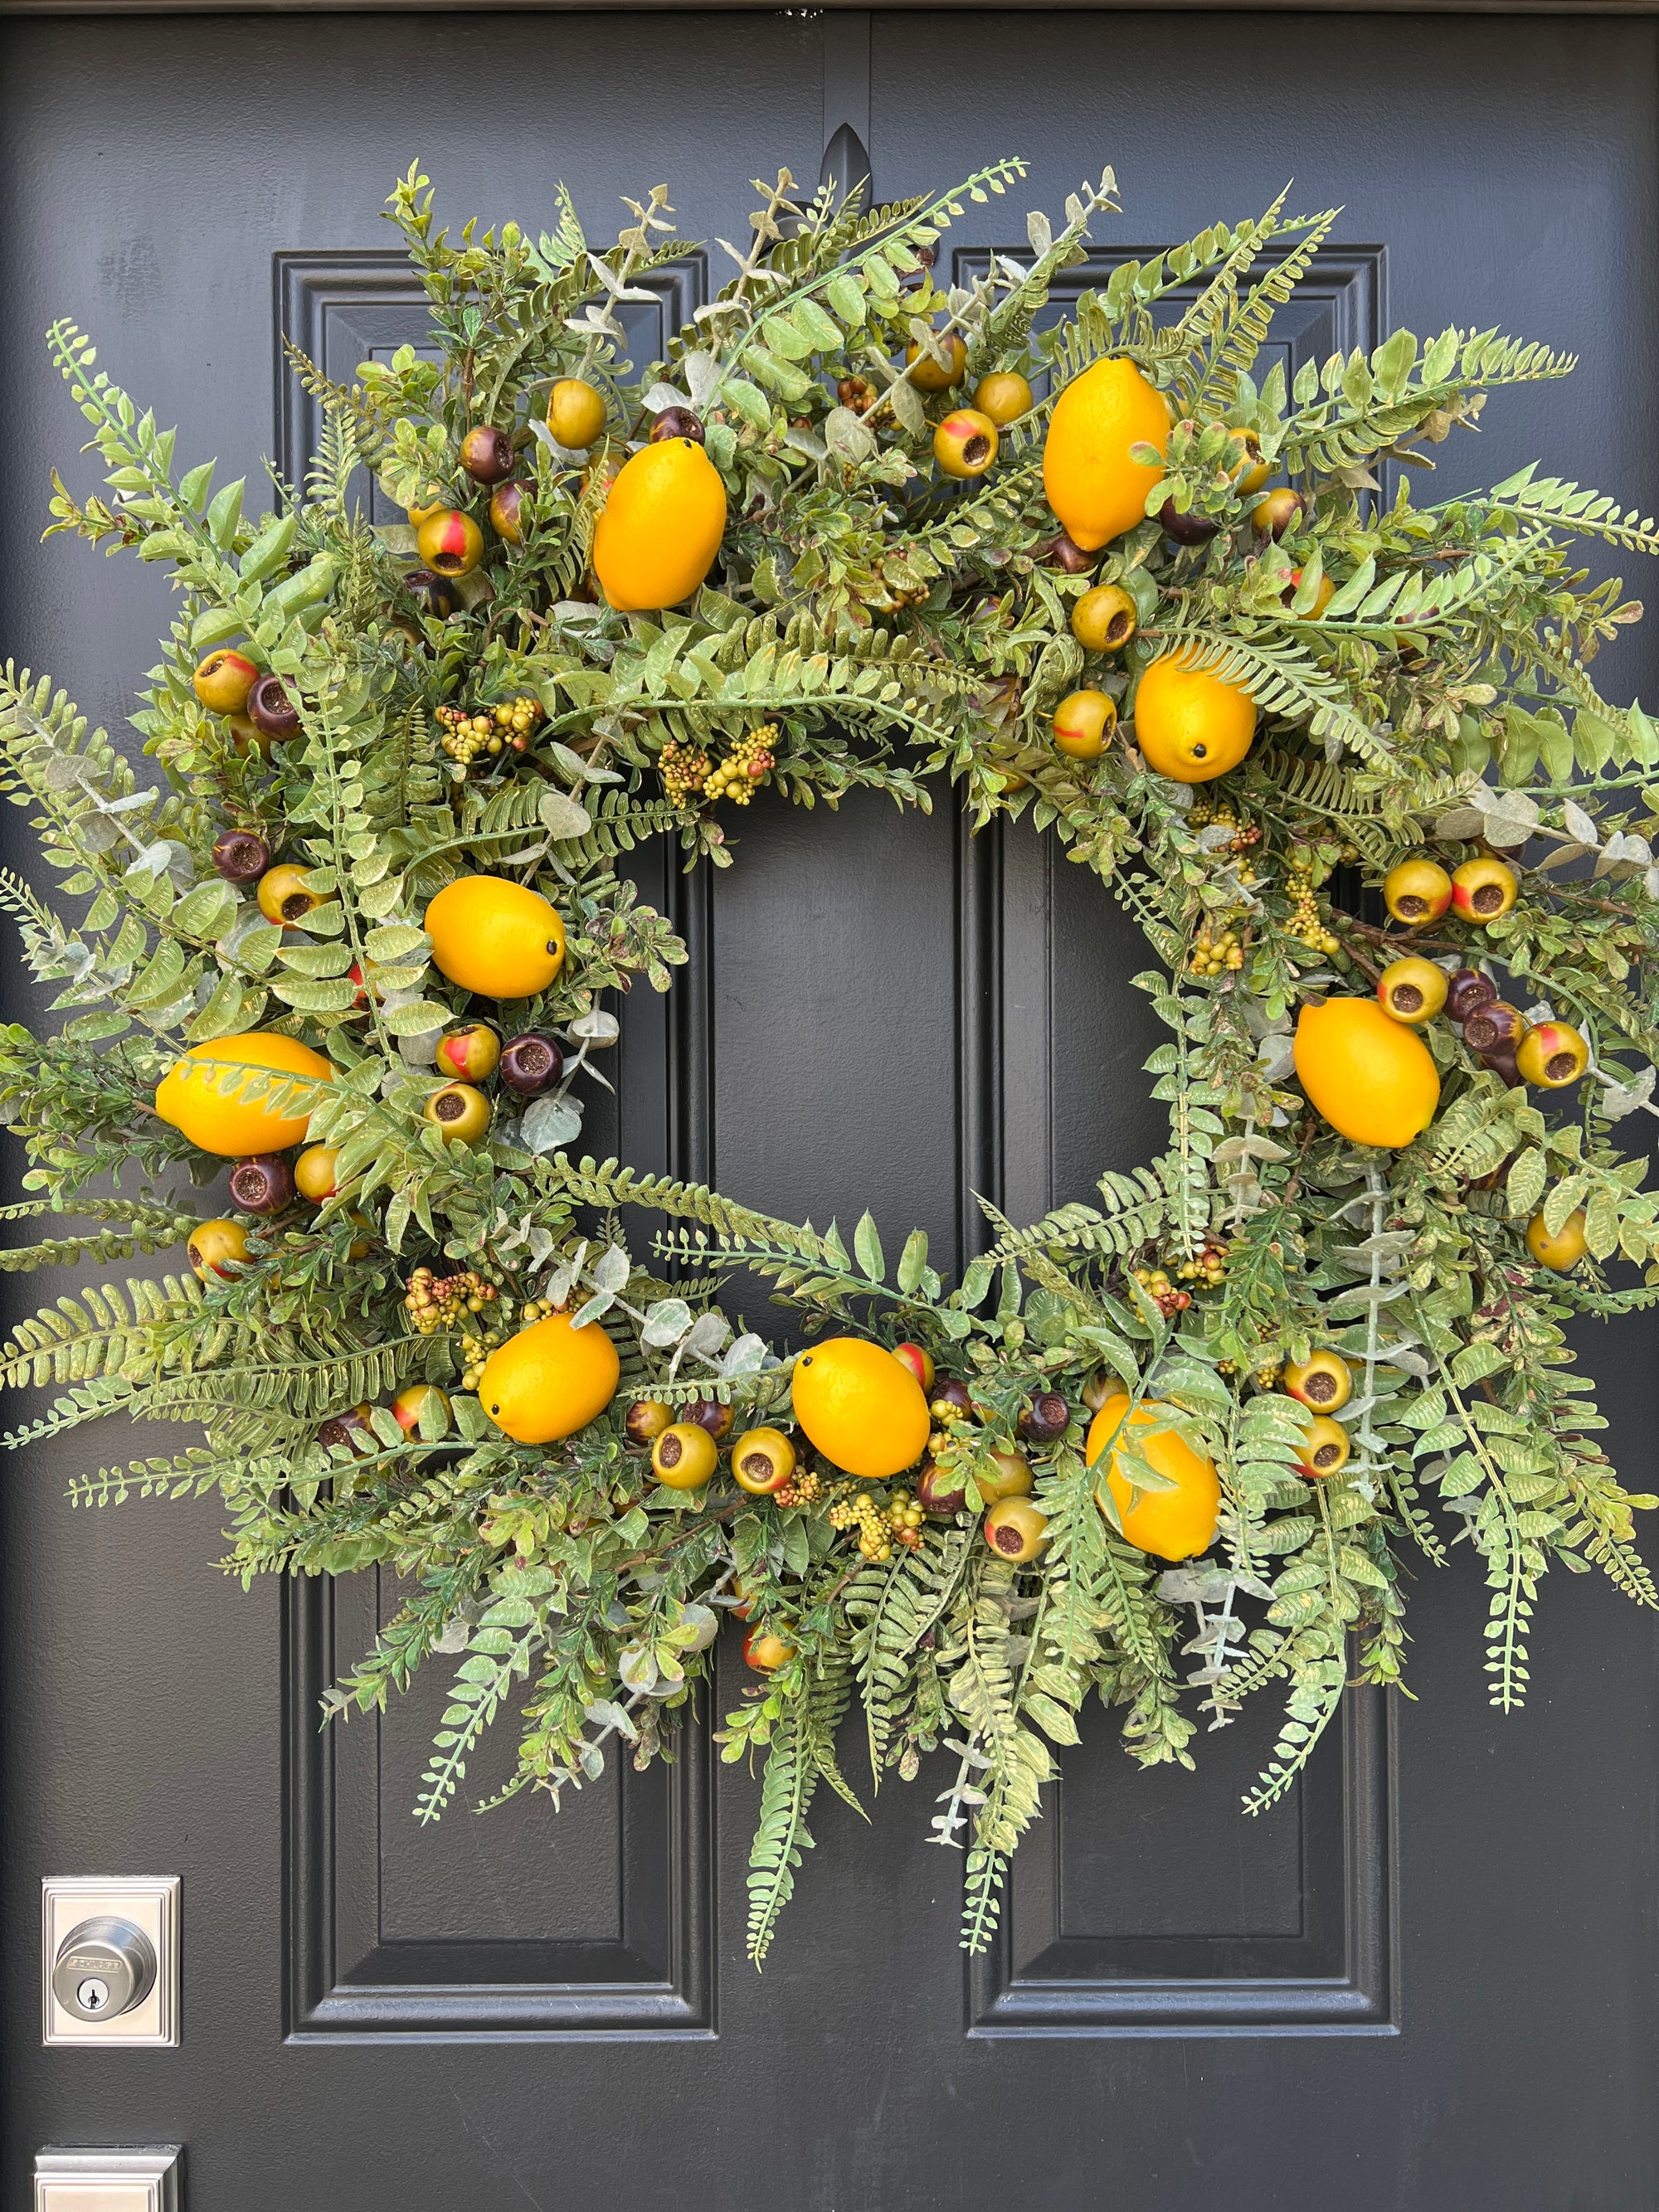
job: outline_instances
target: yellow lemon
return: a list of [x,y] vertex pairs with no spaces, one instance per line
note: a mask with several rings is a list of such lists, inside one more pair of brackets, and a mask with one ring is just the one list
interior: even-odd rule
[[230,1158],[285,1150],[305,1140],[312,1109],[226,1095],[217,1086],[222,1081],[235,1088],[226,1064],[331,1081],[335,1072],[327,1060],[292,1037],[257,1030],[192,1046],[160,1083],[155,1098],[155,1112],[203,1151]]
[[574,1329],[567,1313],[560,1311],[532,1324],[495,1350],[485,1363],[478,1386],[479,1401],[485,1412],[510,1438],[527,1443],[546,1443],[574,1433],[603,1412],[615,1395],[621,1366],[613,1340],[597,1322]]
[[827,1340],[798,1358],[792,1379],[795,1415],[810,1441],[840,1468],[862,1480],[884,1480],[913,1466],[926,1447],[931,1425],[927,1400],[912,1370],[885,1348],[865,1340],[844,1336]]
[[1404,1147],[1431,1124],[1439,1101],[1439,1079],[1432,1056],[1415,1031],[1392,1019],[1375,999],[1343,997],[1302,1008],[1293,1047],[1296,1072],[1312,1105],[1334,1128],[1358,1144],[1389,1148]]
[[434,961],[446,977],[467,990],[502,1000],[534,997],[550,987],[563,963],[566,936],[559,915],[548,901],[528,886],[492,876],[473,875],[458,878],[435,895],[425,909],[424,926],[432,939]]
[[1048,503],[1074,543],[1087,550],[1097,549],[1144,520],[1146,495],[1163,474],[1159,466],[1146,466],[1129,459],[1130,446],[1141,441],[1163,450],[1170,428],[1166,402],[1131,360],[1109,358],[1097,362],[1065,387],[1052,412],[1043,456],[1044,489]]
[[[1118,1451],[1112,1449],[1105,1480],[1127,1540],[1140,1549],[1175,1562],[1206,1552],[1215,1537],[1221,1492],[1214,1465],[1194,1452],[1167,1423],[1172,1410],[1156,1401],[1136,1406],[1127,1424],[1135,1451],[1157,1472],[1178,1484],[1175,1491],[1141,1491],[1138,1503],[1131,1508],[1131,1474],[1120,1470]],[[1105,1401],[1091,1424],[1085,1446],[1085,1462],[1092,1466],[1106,1451],[1131,1405],[1127,1394],[1119,1392]]]
[[1133,721],[1135,742],[1154,773],[1188,785],[1210,781],[1237,767],[1249,751],[1255,730],[1256,708],[1249,694],[1205,671],[1187,667],[1178,655],[1166,654],[1153,661],[1142,674],[1134,696]]
[[596,528],[592,550],[593,568],[611,605],[619,611],[656,610],[675,605],[697,590],[714,562],[726,522],[726,495],[722,480],[702,445],[690,439],[670,439],[647,447],[629,459],[616,477]]

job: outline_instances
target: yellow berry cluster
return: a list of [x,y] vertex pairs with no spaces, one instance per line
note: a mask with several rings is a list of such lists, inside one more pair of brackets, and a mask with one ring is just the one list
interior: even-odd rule
[[1164,1268],[1137,1267],[1133,1272],[1134,1279],[1148,1292],[1167,1318],[1188,1307],[1192,1302],[1190,1291],[1177,1289]]
[[1210,925],[1202,925],[1191,949],[1188,968],[1194,975],[1209,978],[1242,969],[1243,963],[1243,948],[1235,932],[1229,928],[1212,933]]
[[1322,955],[1334,956],[1341,950],[1338,940],[1322,921],[1311,879],[1306,871],[1292,866],[1287,872],[1286,884],[1291,911],[1285,933],[1292,939]]
[[468,1390],[477,1389],[483,1378],[483,1368],[490,1352],[502,1341],[504,1331],[492,1328],[485,1329],[480,1334],[463,1334],[459,1341],[463,1361],[462,1388]]
[[434,1278],[431,1268],[422,1266],[414,1270],[408,1280],[404,1304],[419,1333],[428,1335],[456,1325],[465,1313],[482,1313],[486,1304],[498,1298],[497,1288],[472,1269],[447,1278]]
[[688,806],[700,799],[710,802],[728,799],[739,806],[749,805],[755,787],[775,763],[775,747],[779,734],[777,726],[765,723],[742,738],[718,763],[713,763],[707,754],[669,739],[659,756],[659,769],[670,798],[678,805]]
[[[1231,801],[1199,799],[1188,816],[1188,826],[1195,830],[1212,824],[1231,826],[1236,832],[1231,840],[1216,849],[1222,854],[1241,857],[1260,844],[1262,834],[1260,826],[1240,816]],[[1252,884],[1256,879],[1255,869],[1247,863],[1237,871],[1240,882]]]
[[858,1550],[866,1559],[882,1564],[890,1559],[895,1541],[913,1550],[921,1545],[924,1510],[903,1490],[896,1492],[885,1510],[868,1492],[860,1492],[848,1501],[831,1506],[828,1517],[833,1528],[848,1532],[858,1529]]
[[1177,1271],[1180,1279],[1196,1283],[1200,1288],[1218,1288],[1226,1275],[1227,1248],[1207,1241],[1199,1255],[1181,1263]]
[[774,1494],[774,1503],[781,1507],[802,1507],[816,1502],[823,1493],[823,1484],[819,1474],[799,1468],[793,1477]]
[[522,752],[544,715],[538,701],[521,696],[470,713],[462,708],[439,706],[434,711],[446,732],[441,741],[444,750],[465,767],[481,756],[496,756],[507,749]]

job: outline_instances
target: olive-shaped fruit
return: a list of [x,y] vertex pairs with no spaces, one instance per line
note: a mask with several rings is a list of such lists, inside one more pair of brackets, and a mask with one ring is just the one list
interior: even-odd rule
[[913,340],[907,349],[906,358],[909,381],[920,391],[933,392],[946,391],[960,383],[966,372],[967,351],[962,335],[953,332],[935,341],[946,359],[942,362],[932,351],[924,352],[920,341]]
[[447,1085],[428,1097],[422,1110],[425,1120],[440,1130],[446,1142],[472,1143],[485,1133],[489,1125],[490,1109],[488,1097],[471,1085],[458,1082]]
[[1071,623],[1074,636],[1088,653],[1101,653],[1115,651],[1126,645],[1135,633],[1138,619],[1137,605],[1128,592],[1118,585],[1102,585],[1087,591],[1072,609]]
[[305,888],[306,870],[292,864],[283,864],[267,870],[259,879],[256,896],[260,911],[268,921],[285,927],[295,927],[323,902],[319,896]]
[[404,587],[417,602],[425,614],[441,621],[453,613],[457,602],[454,592],[447,578],[428,568],[418,568],[405,573],[403,579]]
[[941,472],[955,479],[971,479],[985,475],[995,463],[1000,441],[996,426],[988,416],[975,409],[956,409],[943,418],[933,434],[933,453]]
[[270,760],[273,742],[268,735],[258,728],[245,713],[232,714],[226,718],[226,726],[232,745],[238,754],[246,757],[256,754],[263,760]]
[[1097,553],[1084,548],[1063,529],[1043,547],[1037,549],[1035,557],[1043,560],[1068,574],[1085,574],[1095,566]]
[[501,483],[511,475],[514,460],[512,438],[497,428],[482,425],[469,429],[462,441],[460,452],[461,466],[469,477],[483,486]]
[[258,1214],[273,1214],[292,1200],[296,1187],[293,1166],[283,1154],[259,1154],[240,1159],[230,1173],[228,1188],[231,1200],[239,1211]]
[[1477,1057],[1484,1067],[1498,1073],[1507,1089],[1513,1091],[1522,1086],[1515,1051],[1505,1048],[1479,1054]]
[[939,1379],[932,1387],[929,1410],[934,1419],[947,1423],[969,1418],[972,1412],[972,1400],[966,1385],[957,1378]]
[[755,1671],[767,1673],[777,1670],[795,1656],[796,1647],[775,1633],[757,1630],[750,1631],[744,1639],[743,1649],[744,1661]]
[[1233,488],[1241,497],[1248,496],[1261,489],[1272,472],[1272,465],[1261,460],[1260,439],[1253,429],[1240,428],[1231,431],[1231,441],[1239,457],[1234,470]]
[[1053,741],[1057,750],[1069,757],[1083,762],[1096,759],[1108,750],[1117,725],[1116,702],[1108,695],[1092,687],[1073,692],[1061,701],[1053,717]]
[[[1334,581],[1322,572],[1315,595],[1315,605],[1310,615],[1305,613],[1297,618],[1302,620],[1316,619],[1322,616],[1335,595],[1336,588]],[[1303,583],[1304,571],[1299,568],[1291,569],[1288,585],[1281,596],[1287,608],[1291,605]]]
[[606,423],[607,406],[604,394],[581,378],[566,378],[555,382],[550,394],[546,421],[556,442],[568,449],[580,451],[590,447],[601,436]]
[[491,526],[504,542],[518,547],[523,541],[521,512],[527,485],[515,480],[501,484],[492,496],[489,511]]
[[792,1480],[797,1463],[794,1446],[788,1437],[775,1427],[763,1426],[747,1431],[732,1446],[732,1472],[739,1486],[755,1495],[769,1495],[781,1489]]
[[714,1474],[718,1462],[718,1451],[714,1439],[704,1427],[691,1422],[678,1422],[666,1428],[656,1437],[650,1460],[659,1482],[672,1489],[691,1490],[703,1487]]
[[1519,888],[1516,872],[1503,861],[1488,856],[1463,862],[1452,874],[1453,902],[1458,914],[1481,926],[1486,926],[1507,915],[1515,905]]
[[249,692],[246,702],[247,715],[258,729],[273,743],[285,742],[300,732],[301,717],[279,678],[268,673],[258,679]]
[[1036,1392],[1020,1410],[1017,1423],[1019,1437],[1032,1443],[1047,1443],[1059,1440],[1065,1434],[1071,1413],[1065,1397],[1054,1391]]
[[1048,1516],[1025,1497],[1012,1497],[1001,1499],[987,1512],[982,1528],[988,1546],[1000,1558],[1018,1565],[1035,1559],[1048,1544]]
[[935,1366],[932,1357],[924,1347],[911,1342],[903,1342],[894,1347],[894,1356],[909,1368],[925,1393],[932,1392],[935,1378]]
[[447,1413],[450,1403],[447,1395],[431,1382],[419,1382],[406,1386],[394,1396],[390,1408],[400,1426],[407,1434],[418,1432],[422,1409],[428,1401],[435,1401]]
[[272,858],[270,848],[258,832],[246,828],[233,828],[221,834],[214,842],[210,854],[216,872],[225,881],[239,884],[258,880],[270,867]]
[[946,1471],[930,1462],[916,1479],[915,1495],[927,1517],[943,1520],[952,1518],[964,1510],[967,1503],[967,1475],[961,1470]]
[[1565,1272],[1577,1264],[1588,1249],[1585,1212],[1577,1208],[1553,1236],[1548,1231],[1541,1211],[1532,1218],[1526,1231],[1526,1242],[1534,1261],[1554,1272]]
[[228,715],[240,713],[259,672],[254,663],[243,654],[229,649],[221,649],[207,655],[195,669],[191,685],[201,703],[215,713]]
[[563,1073],[563,1055],[557,1043],[547,1035],[528,1031],[512,1039],[502,1048],[497,1070],[499,1079],[506,1088],[524,1097],[539,1095],[556,1085]]
[[1085,1382],[1080,1394],[1083,1402],[1091,1413],[1098,1412],[1110,1397],[1121,1394],[1122,1387],[1118,1378],[1103,1371],[1097,1371]]
[[1565,1088],[1582,1078],[1589,1061],[1589,1045],[1580,1032],[1572,1025],[1551,1019],[1535,1025],[1522,1040],[1516,1051],[1517,1072],[1526,1082],[1535,1086],[1553,1089]]
[[641,1444],[653,1443],[673,1423],[673,1410],[663,1401],[647,1399],[633,1401],[624,1418],[625,1433],[631,1441]]
[[1432,1019],[1443,1007],[1447,996],[1447,978],[1445,971],[1427,960],[1407,957],[1394,962],[1384,970],[1377,984],[1377,996],[1385,1011],[1395,1019],[1415,1027]]
[[1033,403],[1032,388],[1024,376],[1014,372],[994,372],[979,380],[973,394],[973,406],[1000,429],[1030,411]]
[[1342,1424],[1322,1413],[1311,1423],[1297,1462],[1302,1474],[1312,1479],[1325,1479],[1340,1472],[1351,1457],[1352,1443],[1348,1432]]
[[192,1269],[203,1281],[234,1279],[239,1267],[250,1262],[247,1233],[239,1223],[220,1217],[203,1222],[191,1231],[185,1249]]
[[1472,1050],[1480,1054],[1516,1052],[1528,1030],[1525,1018],[1516,1007],[1495,999],[1477,1006],[1462,1022],[1463,1036]]
[[1306,1362],[1286,1364],[1279,1381],[1284,1392],[1319,1413],[1334,1413],[1348,1402],[1352,1389],[1352,1371],[1340,1354],[1327,1348],[1315,1351]]
[[1287,487],[1280,487],[1264,495],[1251,513],[1252,526],[1258,538],[1281,540],[1304,513],[1304,503],[1300,495]]
[[483,556],[483,538],[479,526],[471,517],[456,510],[441,509],[428,516],[417,532],[416,545],[422,564],[445,577],[460,577],[477,568]]
[[662,410],[655,418],[649,434],[648,442],[654,443],[674,438],[689,439],[699,444],[707,444],[706,430],[702,418],[691,409],[677,405],[672,405]]
[[717,1443],[723,1442],[732,1428],[734,1417],[732,1408],[727,1404],[711,1399],[701,1399],[690,1401],[681,1410],[681,1419],[704,1428]]
[[1028,1495],[1034,1486],[1034,1475],[1029,1462],[1020,1452],[992,1450],[975,1467],[974,1479],[977,1490],[988,1504],[1004,1498]]
[[1394,919],[1410,927],[1421,927],[1437,920],[1449,908],[1453,896],[1452,877],[1436,862],[1422,858],[1398,863],[1386,876],[1382,888],[1387,909]]
[[319,1204],[335,1194],[339,1187],[337,1171],[340,1146],[319,1145],[306,1147],[294,1163],[294,1182],[300,1194],[310,1202]]
[[1489,977],[1474,969],[1461,968],[1454,972],[1449,980],[1446,1011],[1454,1020],[1462,1023],[1480,1006],[1492,1003],[1498,997],[1497,988]]
[[316,1441],[327,1447],[350,1443],[357,1436],[371,1441],[374,1436],[370,1406],[364,1402],[323,1420],[315,1430]]
[[1178,508],[1172,497],[1163,503],[1158,517],[1161,526],[1168,536],[1178,544],[1194,546],[1206,543],[1218,533],[1221,526],[1218,520],[1202,514]]
[[442,1036],[434,1055],[440,1070],[475,1084],[488,1079],[495,1071],[502,1052],[499,1034],[489,1024],[478,1023]]

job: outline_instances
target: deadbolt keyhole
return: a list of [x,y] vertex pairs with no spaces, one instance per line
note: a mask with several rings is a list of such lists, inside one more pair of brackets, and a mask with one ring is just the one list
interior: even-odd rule
[[118,2016],[141,2003],[155,1984],[156,1954],[148,1935],[131,1923],[114,1916],[100,1916],[76,1925],[59,1945],[52,1980],[57,2002],[76,2020],[99,2021]]

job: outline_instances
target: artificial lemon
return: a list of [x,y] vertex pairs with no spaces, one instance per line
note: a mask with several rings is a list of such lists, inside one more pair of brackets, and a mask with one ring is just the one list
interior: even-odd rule
[[1177,654],[1165,654],[1152,662],[1142,674],[1135,694],[1133,714],[1135,741],[1151,769],[1168,779],[1188,785],[1210,781],[1235,769],[1247,755],[1255,734],[1257,708],[1248,693],[1204,670],[1187,666]]
[[1049,505],[1074,543],[1086,550],[1095,550],[1145,519],[1146,496],[1163,472],[1130,459],[1129,447],[1142,441],[1162,451],[1169,432],[1169,411],[1162,396],[1127,358],[1101,360],[1066,386],[1054,408],[1045,443],[1043,460],[1044,489]]
[[675,605],[699,588],[716,558],[727,518],[724,482],[702,445],[681,437],[647,446],[628,460],[612,483],[593,537],[593,568],[611,606],[620,611],[655,610]]
[[1430,1125],[1439,1102],[1439,1079],[1432,1056],[1415,1032],[1389,1017],[1375,999],[1343,997],[1302,1008],[1293,1046],[1296,1072],[1312,1105],[1332,1127],[1357,1144],[1392,1148],[1405,1146]]
[[1108,1462],[1106,1481],[1126,1539],[1139,1549],[1175,1562],[1206,1552],[1215,1538],[1221,1492],[1214,1465],[1193,1450],[1168,1423],[1173,1410],[1156,1401],[1143,1402],[1129,1414],[1130,1397],[1121,1391],[1107,1399],[1092,1421],[1085,1443],[1085,1462],[1092,1466],[1108,1449],[1127,1414],[1135,1451],[1157,1472],[1177,1484],[1176,1490],[1142,1491],[1133,1507],[1131,1474],[1120,1469],[1118,1450],[1113,1449]]
[[539,1444],[570,1436],[601,1413],[615,1395],[621,1365],[613,1340],[597,1322],[575,1329],[562,1310],[530,1325],[495,1350],[485,1363],[478,1386],[478,1399],[487,1414],[514,1441]]
[[327,1060],[292,1037],[257,1030],[192,1046],[159,1084],[155,1100],[155,1113],[204,1152],[231,1158],[283,1151],[303,1141],[307,1133],[311,1107],[226,1094],[239,1087],[229,1069],[236,1066],[332,1081],[334,1070]]
[[529,886],[485,874],[459,878],[434,896],[425,909],[424,927],[431,938],[434,963],[447,978],[467,990],[501,1000],[533,998],[548,988],[560,971],[565,954],[565,933],[560,917],[550,902]]
[[864,1480],[884,1480],[912,1466],[927,1446],[930,1424],[927,1402],[913,1371],[892,1353],[867,1340],[842,1336],[827,1340],[798,1358],[792,1379],[795,1416],[810,1441],[843,1471]]

